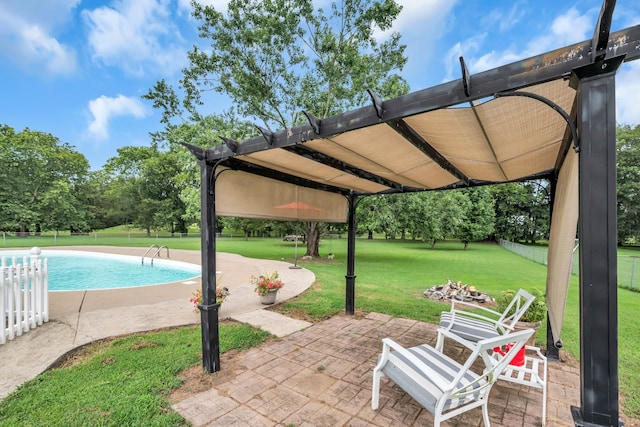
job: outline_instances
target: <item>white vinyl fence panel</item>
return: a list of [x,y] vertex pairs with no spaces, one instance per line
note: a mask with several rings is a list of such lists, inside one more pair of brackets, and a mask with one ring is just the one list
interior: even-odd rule
[[13,258],[10,266],[6,258],[1,258],[0,269],[0,311],[4,321],[0,330],[0,344],[5,344],[7,340],[12,340],[16,337],[48,321],[49,313],[48,290],[48,267],[47,260],[42,260],[39,248],[34,248],[31,252],[31,258],[23,257],[22,264],[18,263],[16,258]]

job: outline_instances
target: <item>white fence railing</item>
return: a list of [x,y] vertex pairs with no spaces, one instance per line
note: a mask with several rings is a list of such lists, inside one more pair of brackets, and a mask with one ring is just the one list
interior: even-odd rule
[[[638,260],[640,256],[630,255],[617,255],[617,280],[618,286],[636,290],[640,287],[640,264]],[[524,245],[500,239],[499,245],[508,250],[538,263],[546,265],[548,254],[547,248],[543,247],[537,247]],[[576,241],[573,253],[572,270],[572,274],[579,275],[579,248]]]
[[7,340],[11,340],[25,332],[49,320],[48,283],[48,267],[46,259],[42,260],[39,248],[32,248],[29,261],[27,256],[22,258],[22,264],[17,263],[15,256],[10,265],[5,257],[1,259],[0,270],[0,311],[3,321],[0,330],[0,344],[5,344]]
[[[499,245],[510,251],[540,264],[547,265],[548,248],[544,247],[540,247],[524,245],[517,243],[499,239]],[[573,252],[572,270],[572,274],[577,275],[579,274],[579,254],[577,242]]]

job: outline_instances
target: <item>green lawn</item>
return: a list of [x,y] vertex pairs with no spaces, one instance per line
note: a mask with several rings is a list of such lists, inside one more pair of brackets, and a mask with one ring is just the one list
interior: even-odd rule
[[[444,283],[449,279],[471,284],[495,297],[503,290],[523,288],[544,290],[546,281],[546,267],[504,250],[496,244],[474,243],[465,251],[459,242],[439,242],[434,249],[422,242],[394,240],[374,240],[358,239],[356,247],[356,310],[379,312],[426,321],[436,322],[444,305],[426,299],[421,292],[434,285]],[[295,315],[299,312],[318,320],[345,310],[346,239],[324,239],[320,247],[322,255],[333,251],[336,260],[321,260],[302,264],[316,274],[317,280],[313,287],[301,296],[280,306],[281,311]],[[634,374],[640,371],[640,361],[636,356],[640,351],[640,343],[637,338],[637,314],[640,310],[640,293],[619,288],[619,365],[621,394],[626,398],[624,408],[627,415],[636,418],[640,417],[640,377]],[[218,239],[218,250],[256,258],[293,260],[294,243],[271,239],[252,238],[246,241],[240,237]],[[57,238],[56,244],[98,244],[147,247],[154,243],[168,246],[172,249],[199,249],[200,238],[141,238],[99,236],[96,240],[93,236]],[[564,349],[579,358],[578,278],[573,276],[570,285],[563,332]],[[23,247],[46,246],[51,237],[32,238],[20,239]],[[544,346],[546,342],[546,328],[542,327],[538,335],[538,344]],[[304,248],[298,248],[298,256],[304,252]]]
[[[91,345],[83,349],[81,362],[69,366],[50,370],[23,385],[0,403],[0,426],[61,426],[185,426],[184,418],[171,409],[167,399],[172,390],[180,385],[179,373],[191,366],[201,364],[200,327],[191,326],[150,333],[133,335]],[[221,351],[249,348],[262,342],[269,337],[267,333],[244,325],[223,323],[220,327]]]

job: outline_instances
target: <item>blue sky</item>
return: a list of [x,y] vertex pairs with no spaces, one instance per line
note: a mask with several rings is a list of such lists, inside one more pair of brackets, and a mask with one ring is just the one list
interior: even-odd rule
[[[128,145],[149,145],[148,133],[161,129],[160,114],[141,96],[161,78],[175,84],[180,77],[182,67],[187,66],[186,53],[197,40],[196,24],[190,17],[189,0],[0,0],[0,124],[9,125],[18,131],[26,128],[47,132],[72,145],[89,159],[92,169],[100,169],[107,159],[117,155],[116,148]],[[591,38],[601,6],[601,0],[555,1],[546,0],[496,1],[468,0],[396,0],[404,7],[394,26],[407,46],[408,63],[402,73],[414,91],[433,86],[460,77],[458,57],[463,55],[471,74]],[[640,60],[623,64],[617,76],[617,122],[635,126],[640,123]],[[617,0],[612,31],[640,24],[640,2],[636,0]],[[210,112],[222,112],[230,105],[226,98],[213,98],[206,107]],[[202,0],[220,10],[225,10],[225,0]],[[330,0],[315,0],[316,4],[328,4]]]

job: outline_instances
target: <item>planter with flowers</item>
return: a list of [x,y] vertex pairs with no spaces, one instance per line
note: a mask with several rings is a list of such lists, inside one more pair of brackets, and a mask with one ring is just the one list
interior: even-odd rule
[[251,282],[255,287],[255,291],[260,297],[261,303],[266,305],[275,303],[277,291],[284,286],[284,283],[280,280],[277,272],[272,272],[272,273],[251,277]]
[[[188,301],[194,305],[193,311],[196,313],[200,312],[199,306],[202,305],[202,293],[201,289],[198,289],[192,293],[192,298]],[[226,287],[216,287],[216,303],[222,304],[225,300],[230,294],[230,290]]]

